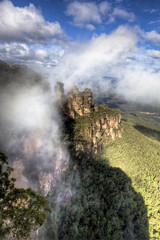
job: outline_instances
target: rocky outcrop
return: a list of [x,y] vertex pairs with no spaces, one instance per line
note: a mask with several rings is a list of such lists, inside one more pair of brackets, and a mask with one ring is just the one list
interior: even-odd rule
[[72,90],[67,94],[67,106],[69,111],[68,112],[70,116],[74,119],[80,116],[89,116],[91,113],[93,109],[92,108],[92,93],[90,89],[86,88],[83,92],[79,92],[79,91],[77,87],[78,86],[74,86]]
[[92,93],[90,89],[88,88],[87,88],[82,92],[81,93],[77,87],[78,86],[74,86],[72,90],[65,96],[64,93],[64,87],[63,89],[64,84],[60,82],[57,82],[54,88],[55,92],[57,96],[57,101],[60,108],[72,118],[75,119],[79,117],[80,116],[90,116],[93,110],[92,99]]
[[90,117],[85,116],[77,118],[76,121],[74,134],[74,139],[76,143],[76,151],[86,151],[90,150],[91,153],[96,153],[100,150],[102,149],[102,145],[107,142],[111,140],[115,140],[117,137],[121,137],[122,135],[121,118],[120,110],[110,109],[105,105],[99,105],[101,106],[96,106],[97,109],[91,113]]
[[74,128],[74,141],[76,152],[95,153],[102,149],[102,143],[110,141],[122,136],[122,132],[123,130],[121,126],[121,115],[120,111],[115,109],[111,109],[106,105],[102,105],[92,104],[92,94],[91,89],[87,88],[81,93],[75,85],[72,90],[65,96],[62,83],[57,83],[55,88],[56,90],[59,105],[63,112],[75,121]]

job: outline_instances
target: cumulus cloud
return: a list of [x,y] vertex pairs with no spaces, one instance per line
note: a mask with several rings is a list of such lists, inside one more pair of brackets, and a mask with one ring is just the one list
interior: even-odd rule
[[[90,30],[94,30],[95,28],[93,24],[102,24],[103,20],[107,20],[108,24],[109,23],[113,22],[118,18],[124,19],[130,22],[134,21],[135,17],[135,15],[134,14],[123,9],[117,8],[113,8],[111,4],[107,1],[103,1],[98,4],[94,2],[83,2],[75,1],[70,3],[69,2],[66,13],[67,15],[72,17],[73,19],[73,24],[76,26],[83,28],[87,28]],[[91,25],[92,23],[92,27],[88,27],[90,23]]]
[[110,8],[110,4],[107,2],[102,2],[99,4],[98,5],[94,2],[83,2],[76,1],[69,3],[67,8],[66,15],[74,17],[73,18],[73,24],[79,27],[85,27],[89,29],[90,30],[94,30],[94,26],[90,27],[87,27],[91,25],[91,23],[98,24],[102,23],[102,17],[109,12]]
[[40,10],[36,9],[34,5],[33,4],[29,4],[29,6],[21,7],[15,7],[12,2],[8,0],[3,0],[5,1],[0,2],[0,40],[7,42],[11,42],[15,41],[29,43],[33,44],[34,43],[55,43],[58,41],[62,41],[62,42],[67,40],[67,38],[58,22],[49,22],[45,20],[40,11]]
[[60,79],[66,82],[68,86],[76,82],[80,82],[84,80],[86,85],[90,85],[94,86],[94,79],[101,79],[103,83],[102,76],[106,76],[106,73],[110,74],[114,71],[114,67],[124,64],[126,64],[126,59],[130,56],[132,52],[137,51],[135,46],[137,41],[137,37],[135,33],[129,30],[127,27],[122,26],[109,35],[103,34],[97,37],[93,37],[89,43],[85,44],[80,44],[76,43],[72,45],[72,48],[68,51],[64,55],[58,65],[54,68],[53,72],[54,78],[56,81]]
[[[135,29],[131,29],[125,26],[121,26],[109,35],[104,34],[92,38],[91,41],[86,44],[78,43],[73,44],[70,50],[66,52],[59,63],[53,70],[51,75],[54,76],[54,81],[60,80],[65,83],[66,89],[71,87],[73,84],[77,84],[80,88],[89,87],[93,90],[98,89],[105,92],[109,91],[113,91],[117,94],[122,96],[128,100],[143,103],[160,104],[160,96],[158,92],[160,88],[160,70],[156,69],[148,55],[145,51],[138,46],[139,39],[136,33]],[[53,85],[53,77],[51,81]]]
[[160,58],[160,51],[156,50],[151,49],[153,50],[148,50],[147,53],[148,56],[155,58]]
[[86,23],[91,23],[89,22],[97,23],[101,23],[101,19],[98,8],[95,3],[89,2],[80,2],[76,1],[69,4],[67,8],[66,14],[73,17],[73,21],[75,25],[79,26],[83,26]]
[[107,14],[111,9],[111,4],[109,2],[105,1],[103,2],[101,2],[98,7],[99,7],[99,12],[103,15]]
[[86,24],[86,28],[90,30],[91,31],[95,30],[95,26],[92,24]]
[[64,52],[63,48],[59,46],[51,45],[44,46],[42,45],[28,45],[24,43],[18,43],[14,42],[12,43],[8,43],[0,44],[0,59],[14,63],[16,58],[16,63],[27,65],[33,68],[38,69],[38,71],[43,70],[44,66],[46,69],[51,68],[56,65],[61,57],[63,56]]
[[[39,71],[40,70],[51,68],[57,65],[64,53],[69,47],[70,43],[67,41],[66,43],[66,37],[61,27],[58,22],[46,22],[39,9],[35,8],[34,4],[24,7],[15,7],[10,0],[6,0],[1,2],[0,3],[0,40],[3,40],[0,44],[0,58],[4,60],[4,61],[15,62],[22,64],[26,64],[31,67]],[[102,24],[104,19],[107,17],[109,17],[114,10],[111,5],[111,4],[106,1],[103,1],[98,4],[94,2],[81,2],[75,1],[68,4],[66,14],[73,17],[73,22],[76,26],[83,27],[87,28],[88,30],[93,31],[97,28],[95,24]],[[124,13],[120,15],[125,15]],[[114,15],[114,20],[116,17]]]
[[158,33],[154,30],[150,32],[144,32],[143,35],[144,38],[152,43],[156,44],[156,45],[160,46],[160,34]]
[[133,22],[135,18],[135,15],[131,12],[127,12],[126,10],[118,8],[114,8],[113,12],[112,12],[110,20],[113,21],[115,21],[116,17],[117,18],[127,19],[129,22]]
[[117,81],[116,92],[121,95],[127,100],[140,103],[143,104],[152,104],[158,106],[159,106],[160,102],[159,90],[160,88],[160,80],[159,82],[160,76],[160,71],[155,73],[154,69],[146,68],[146,66],[142,64],[135,62],[127,66],[119,72],[119,76],[117,76]]

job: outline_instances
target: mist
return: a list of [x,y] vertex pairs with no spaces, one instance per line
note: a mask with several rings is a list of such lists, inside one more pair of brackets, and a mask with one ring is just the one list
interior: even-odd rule
[[[0,82],[0,107],[1,111],[0,120],[1,126],[0,139],[1,149],[9,158],[10,164],[15,165],[22,165],[21,168],[20,174],[24,174],[23,179],[19,187],[25,187],[25,182],[29,182],[27,187],[31,186],[37,190],[37,186],[36,182],[40,181],[43,189],[42,193],[46,195],[51,188],[52,184],[55,180],[56,175],[60,174],[62,164],[68,164],[69,155],[66,146],[61,141],[62,125],[56,103],[56,97],[49,84],[46,79],[25,67],[13,66],[10,67],[6,64],[7,72],[6,69],[1,73],[2,78]],[[48,181],[49,186],[45,186],[45,181]],[[26,172],[22,172],[24,168]],[[21,177],[16,175],[16,178]]]
[[93,35],[92,39],[85,43],[79,42],[75,42],[71,44],[69,49],[67,49],[58,64],[52,69],[50,74],[55,77],[50,77],[51,86],[56,81],[63,81],[65,84],[66,90],[70,89],[73,84],[77,84],[81,90],[82,88],[90,87],[94,91],[98,90],[99,92],[110,93],[112,92],[118,96],[123,97],[125,100],[137,103],[154,105],[158,106],[160,103],[160,96],[158,92],[160,88],[160,72],[157,63],[154,58],[150,57],[145,49],[141,46],[141,42],[137,28],[133,28],[126,26],[120,26],[110,34]]
[[69,159],[69,155],[66,145],[61,141],[62,125],[60,116],[56,106],[56,98],[53,91],[56,81],[63,81],[66,93],[75,83],[80,90],[89,87],[93,92],[109,94],[111,93],[131,102],[147,105],[159,106],[160,102],[160,96],[158,91],[160,88],[160,72],[153,58],[147,55],[147,51],[140,46],[140,38],[137,29],[122,25],[109,34],[93,35],[92,39],[84,43],[75,41],[70,43],[56,63],[52,68],[43,70],[39,68],[39,72],[45,72],[44,77],[23,66],[19,67],[15,65],[10,67],[6,67],[6,70],[1,72],[0,104],[1,114],[0,118],[1,126],[0,138],[2,151],[9,156],[11,163],[21,160],[25,165],[25,177],[32,170],[30,175],[38,177],[37,170],[40,172],[44,169],[48,175],[51,171],[55,176],[60,170],[61,163],[68,163]]

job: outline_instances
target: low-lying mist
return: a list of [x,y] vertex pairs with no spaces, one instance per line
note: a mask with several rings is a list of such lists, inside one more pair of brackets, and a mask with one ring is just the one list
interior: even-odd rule
[[130,28],[126,26],[121,26],[110,34],[102,34],[99,36],[93,36],[91,40],[86,43],[79,42],[75,42],[70,45],[57,65],[51,71],[51,75],[50,82],[53,83],[53,75],[55,81],[63,81],[67,90],[74,84],[77,84],[80,89],[88,87],[95,91],[106,93],[113,93],[120,97],[122,97],[127,101],[143,104],[147,104],[159,106],[160,102],[160,97],[159,93],[160,85],[160,72],[158,67],[154,60],[156,60],[147,55],[147,51],[141,47],[139,37],[136,29]]
[[[5,65],[4,69],[1,68],[0,91],[0,107],[1,111],[0,118],[1,127],[0,136],[0,141],[1,149],[9,158],[11,162],[19,161],[23,165],[25,165],[25,175],[31,178],[35,179],[42,170],[47,174],[52,172],[57,175],[60,167],[60,166],[68,161],[69,155],[67,152],[67,148],[61,142],[61,129],[62,125],[56,104],[56,98],[54,94],[51,90],[48,82],[39,75],[30,70],[25,67],[15,66],[9,67],[9,65]],[[45,176],[41,176],[41,182],[45,181]],[[32,186],[32,181],[30,183]]]

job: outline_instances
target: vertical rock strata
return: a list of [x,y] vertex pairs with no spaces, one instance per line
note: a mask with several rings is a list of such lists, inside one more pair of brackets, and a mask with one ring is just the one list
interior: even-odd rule
[[92,104],[92,94],[91,89],[87,88],[81,93],[75,85],[72,90],[65,97],[62,83],[57,83],[55,89],[62,91],[57,93],[58,103],[62,110],[67,115],[75,121],[74,130],[74,141],[75,147],[77,152],[87,152],[85,151],[97,153],[102,147],[102,143],[110,141],[122,136],[122,132],[123,130],[121,126],[121,115],[120,111],[115,109],[111,109],[106,105],[102,105]]
[[67,106],[69,111],[68,112],[70,116],[74,119],[80,116],[89,116],[91,114],[92,110],[92,93],[90,89],[86,88],[83,92],[79,92],[79,91],[77,87],[78,86],[74,86],[72,90],[67,94]]

